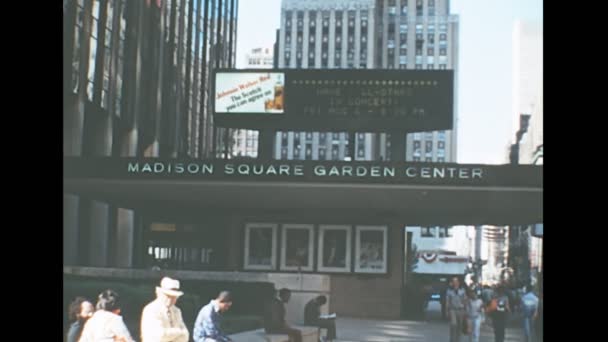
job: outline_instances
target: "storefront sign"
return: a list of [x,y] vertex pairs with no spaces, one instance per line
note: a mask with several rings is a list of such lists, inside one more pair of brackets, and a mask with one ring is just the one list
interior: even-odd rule
[[315,161],[283,161],[261,162],[250,160],[175,160],[119,158],[87,158],[71,157],[65,159],[64,170],[66,178],[81,178],[85,177],[131,179],[165,179],[259,181],[286,181],[309,182],[417,184],[520,186],[539,186],[542,182],[542,166],[526,165],[490,165],[406,162],[349,162]]

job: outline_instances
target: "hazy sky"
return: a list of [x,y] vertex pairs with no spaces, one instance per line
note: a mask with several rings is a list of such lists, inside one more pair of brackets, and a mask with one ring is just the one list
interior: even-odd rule
[[[458,163],[483,163],[494,164],[503,163],[511,133],[512,63],[512,30],[515,19],[524,19],[543,23],[543,0],[451,0],[451,14],[458,14],[460,18],[458,94]],[[237,51],[237,67],[243,67],[246,52],[255,47],[272,47],[275,41],[276,31],[280,25],[280,8],[281,0],[239,0]]]

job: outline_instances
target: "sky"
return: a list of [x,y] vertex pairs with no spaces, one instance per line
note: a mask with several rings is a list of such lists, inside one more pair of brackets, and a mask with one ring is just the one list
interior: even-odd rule
[[[457,103],[458,122],[457,139],[457,163],[501,164],[505,162],[506,153],[512,130],[512,71],[512,32],[514,23],[518,19],[528,20],[539,23],[543,22],[543,0],[451,0],[450,5],[451,14],[459,14],[460,28]],[[281,0],[239,0],[237,43],[237,68],[243,68],[246,53],[256,47],[272,47],[275,41],[276,31],[280,26],[280,12]]]

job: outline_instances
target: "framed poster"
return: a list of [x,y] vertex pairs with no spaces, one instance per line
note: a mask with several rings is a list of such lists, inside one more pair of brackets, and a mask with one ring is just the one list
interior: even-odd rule
[[323,272],[351,272],[351,226],[345,225],[320,225],[319,230],[318,266],[316,270]]
[[281,270],[294,271],[313,271],[313,255],[314,251],[313,228],[313,224],[282,224],[281,262],[280,266]]
[[245,242],[244,265],[244,269],[249,270],[272,270],[276,269],[277,241],[277,224],[265,223],[248,223],[245,227]]
[[355,272],[360,273],[387,273],[387,226],[356,226],[355,247]]

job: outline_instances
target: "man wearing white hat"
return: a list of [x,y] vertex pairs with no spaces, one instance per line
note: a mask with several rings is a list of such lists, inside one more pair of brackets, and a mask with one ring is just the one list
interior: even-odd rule
[[156,287],[156,299],[144,307],[141,320],[141,332],[142,342],[189,342],[189,332],[183,320],[181,311],[175,304],[177,300],[184,292],[179,291],[180,285],[179,281],[165,276],[161,281],[160,287]]

